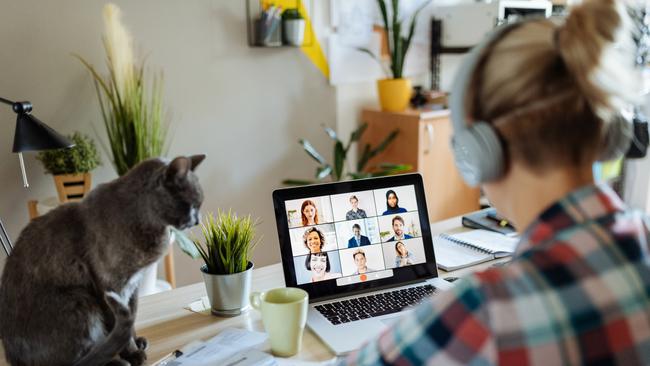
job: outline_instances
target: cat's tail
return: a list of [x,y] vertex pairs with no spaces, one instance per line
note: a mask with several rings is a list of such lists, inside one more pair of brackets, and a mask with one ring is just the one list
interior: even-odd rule
[[121,351],[126,347],[132,336],[132,329],[134,322],[135,314],[132,314],[127,304],[114,292],[106,292],[105,298],[115,317],[114,327],[103,341],[97,344],[86,354],[72,365],[77,366],[86,366],[103,365],[107,364]]

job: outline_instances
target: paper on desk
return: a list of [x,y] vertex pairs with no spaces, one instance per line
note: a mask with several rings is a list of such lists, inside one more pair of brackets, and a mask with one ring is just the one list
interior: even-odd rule
[[326,361],[317,362],[309,361],[296,360],[288,358],[275,358],[276,364],[274,365],[281,366],[329,366],[336,365],[339,359],[336,357]]
[[[261,352],[250,352],[251,349],[260,348],[264,348],[268,336],[264,333],[256,332],[233,328],[227,328],[219,334],[206,342],[201,343],[167,365],[172,366],[189,366],[228,365],[226,361],[233,362],[238,365],[274,365],[262,357]],[[243,355],[247,356],[245,360],[237,357]],[[249,363],[258,359],[259,362]],[[269,356],[272,362],[273,358]],[[242,363],[247,360],[248,363]]]
[[205,296],[200,299],[194,301],[186,306],[185,309],[192,311],[192,312],[201,313],[205,312],[206,310],[210,310],[211,306],[209,300],[207,296]]

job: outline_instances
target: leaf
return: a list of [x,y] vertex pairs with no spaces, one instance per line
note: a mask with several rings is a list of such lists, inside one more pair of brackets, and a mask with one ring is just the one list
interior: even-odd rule
[[365,53],[371,56],[373,60],[375,60],[378,64],[387,77],[390,77],[392,73],[391,72],[389,68],[388,70],[380,58],[374,54],[369,49],[365,48],[358,47],[357,50]]
[[197,259],[201,257],[201,253],[189,238],[185,234],[185,233],[175,228],[170,226],[170,231],[174,234],[175,242],[181,250],[192,258]]
[[317,168],[316,177],[319,180],[321,180],[328,176],[332,173],[332,167],[328,164],[324,166],[322,166]]
[[305,180],[293,179],[286,179],[282,181],[283,186],[284,185],[293,186],[298,186],[309,185],[317,183],[316,181]]
[[358,173],[350,173],[349,176],[353,179],[363,179],[371,177],[373,175],[370,173],[364,172],[360,172]]
[[402,58],[405,59],[407,53],[411,43],[415,30],[417,18],[420,12],[427,6],[428,6],[431,0],[425,2],[416,10],[411,18],[411,22],[409,31],[408,36],[404,41],[403,50],[402,49],[403,54]]
[[341,141],[337,141],[335,145],[334,154],[334,177],[336,181],[341,180],[343,170],[346,157],[346,152]]
[[329,137],[335,141],[338,141],[338,137],[336,132],[331,128],[326,126],[323,126],[325,130]]
[[352,132],[350,138],[350,142],[354,142],[359,141],[359,140],[367,128],[369,123],[363,122],[359,128]]
[[357,172],[361,172],[364,170],[365,166],[370,158],[371,150],[370,144],[366,144],[363,149],[363,151],[360,156],[357,163]]
[[370,158],[371,158],[384,151],[389,145],[399,134],[399,129],[395,129],[375,148],[370,152]]
[[322,165],[325,165],[326,163],[325,159],[322,156],[313,146],[309,141],[302,139],[298,141],[302,146],[305,151],[315,160]]

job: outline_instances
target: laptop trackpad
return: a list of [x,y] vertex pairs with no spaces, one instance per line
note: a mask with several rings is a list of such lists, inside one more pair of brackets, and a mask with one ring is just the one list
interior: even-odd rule
[[401,317],[399,316],[404,314],[403,313],[401,314],[399,313],[395,315],[396,316],[382,318],[380,321],[385,325],[385,326],[390,327]]

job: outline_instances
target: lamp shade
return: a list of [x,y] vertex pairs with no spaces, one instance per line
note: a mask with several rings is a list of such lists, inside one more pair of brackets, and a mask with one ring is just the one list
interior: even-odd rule
[[17,118],[14,140],[13,151],[15,153],[19,152],[47,150],[65,148],[74,146],[73,142],[61,135],[29,113],[18,113]]

